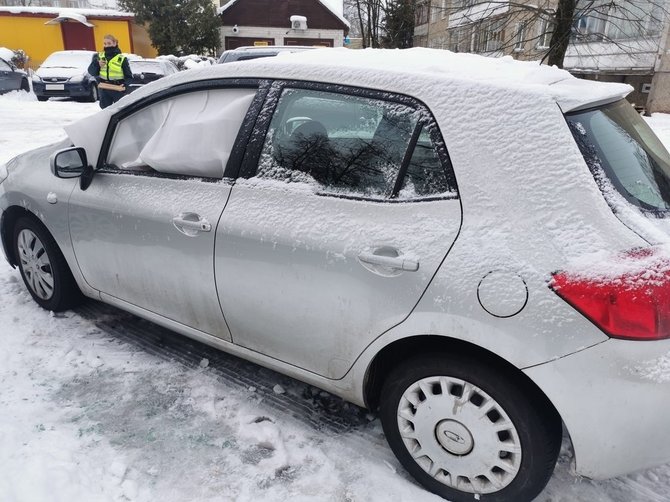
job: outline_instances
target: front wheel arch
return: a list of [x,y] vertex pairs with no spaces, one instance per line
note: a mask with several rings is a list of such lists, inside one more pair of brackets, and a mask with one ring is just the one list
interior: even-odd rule
[[[60,311],[69,309],[77,305],[83,300],[83,296],[68,264],[59,246],[46,226],[33,214],[21,208],[16,208],[8,216],[13,219],[5,221],[3,213],[2,231],[3,245],[10,248],[11,254],[10,262],[19,268],[26,287],[33,298],[42,308],[53,311]],[[19,263],[17,252],[18,232],[28,228],[38,238],[45,251],[52,280],[53,294],[49,297],[39,298],[34,288],[29,285],[23,265]]]
[[2,218],[0,222],[0,236],[5,254],[11,266],[16,268],[18,265],[18,260],[14,252],[12,240],[14,235],[14,228],[18,219],[23,216],[36,218],[34,214],[20,206],[12,206],[2,213]]

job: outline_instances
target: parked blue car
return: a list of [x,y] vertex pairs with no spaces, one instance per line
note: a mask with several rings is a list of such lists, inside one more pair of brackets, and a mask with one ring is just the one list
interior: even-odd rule
[[98,100],[98,94],[97,83],[94,77],[88,74],[87,69],[92,59],[93,51],[74,50],[70,51],[60,51],[52,53],[40,66],[33,77],[33,88],[38,100],[45,101],[51,97],[70,97],[78,100],[94,102]]

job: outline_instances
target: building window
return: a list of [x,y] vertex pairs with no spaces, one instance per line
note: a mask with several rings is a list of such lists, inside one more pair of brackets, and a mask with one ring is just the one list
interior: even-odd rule
[[470,52],[476,53],[483,52],[483,48],[485,36],[482,32],[482,25],[481,21],[472,25],[472,29],[470,37]]
[[525,35],[526,23],[522,22],[516,24],[515,29],[515,35],[514,50],[518,52],[524,50],[525,40]]
[[454,52],[465,52],[469,49],[470,39],[470,27],[458,27],[450,30],[449,33],[449,49]]
[[605,33],[607,22],[606,17],[602,14],[595,12],[593,14],[577,17],[575,29],[577,35],[577,39],[596,40],[600,40]]
[[486,30],[486,35],[485,52],[492,52],[500,50],[502,48],[504,37],[504,20],[496,20],[489,23]]
[[538,41],[537,48],[549,48],[551,40],[553,33],[553,23],[547,19],[541,18],[538,23]]
[[437,22],[439,19],[440,11],[440,7],[437,3],[431,6],[431,23]]
[[666,12],[664,6],[657,0],[634,0],[626,2],[617,2],[598,0],[590,5],[588,9],[578,12],[574,25],[575,39],[583,41],[599,41],[605,39],[615,40],[632,39],[647,36],[658,36],[661,32]]
[[428,23],[429,5],[427,1],[418,5],[416,9],[416,26]]
[[630,39],[647,36],[656,36],[660,34],[666,13],[665,8],[658,0],[653,1],[649,0],[628,1],[624,7],[615,5],[610,6],[605,14],[601,14],[601,17],[606,17],[607,23],[601,32],[606,34],[608,38],[615,40],[618,39]]

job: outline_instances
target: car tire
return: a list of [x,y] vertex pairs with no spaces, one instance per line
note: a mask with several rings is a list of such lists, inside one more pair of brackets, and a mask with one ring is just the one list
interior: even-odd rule
[[79,289],[67,263],[56,242],[46,228],[34,218],[28,217],[21,217],[15,224],[13,238],[13,249],[23,281],[34,300],[44,309],[56,312],[66,310],[75,306],[82,301],[83,297]]
[[37,96],[38,101],[43,102],[48,100],[50,98],[46,96]]
[[20,89],[21,91],[30,92],[30,85],[27,79],[22,79]]
[[480,500],[488,502],[523,502],[533,500],[544,488],[552,475],[561,446],[562,430],[560,417],[539,393],[519,377],[511,377],[508,371],[495,365],[482,363],[473,357],[448,353],[416,357],[401,364],[388,376],[382,389],[380,415],[384,431],[389,445],[407,471],[428,490],[453,502]]

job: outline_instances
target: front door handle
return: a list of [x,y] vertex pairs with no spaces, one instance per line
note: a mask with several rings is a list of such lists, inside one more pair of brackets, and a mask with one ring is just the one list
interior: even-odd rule
[[188,236],[194,236],[201,232],[210,232],[212,228],[210,223],[205,219],[194,213],[183,213],[172,218],[172,222],[175,227],[178,230]]
[[414,272],[419,270],[419,262],[414,259],[409,259],[402,255],[394,257],[374,254],[369,252],[363,252],[358,255],[359,260],[364,263],[383,267],[396,270],[409,271]]

